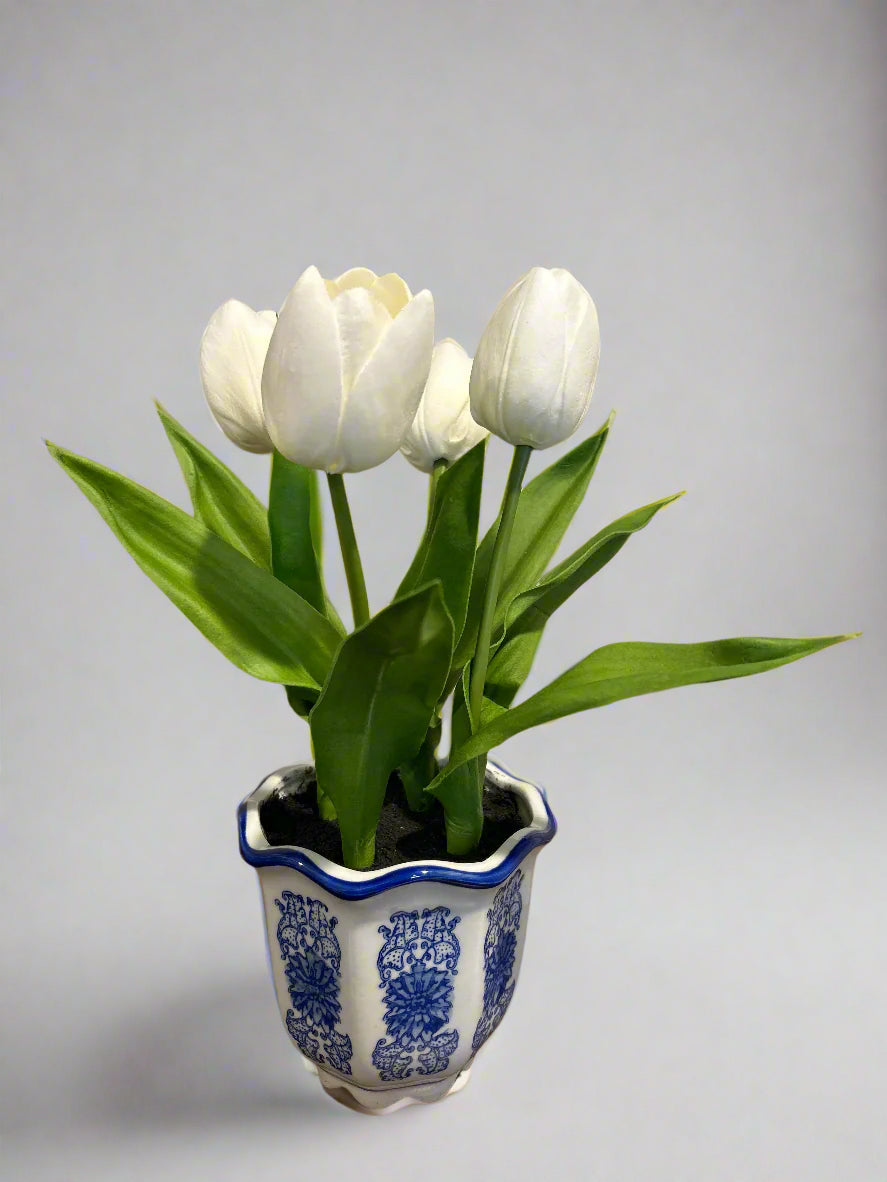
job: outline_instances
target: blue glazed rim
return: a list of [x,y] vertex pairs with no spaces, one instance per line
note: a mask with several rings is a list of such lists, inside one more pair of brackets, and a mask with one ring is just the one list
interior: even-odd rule
[[282,768],[269,776],[241,802],[237,814],[241,857],[254,868],[284,867],[298,871],[331,894],[346,900],[366,899],[397,887],[419,882],[438,882],[478,889],[494,887],[505,881],[531,851],[551,841],[558,829],[543,788],[514,776],[498,764],[489,761],[488,772],[497,783],[515,795],[527,822],[526,826],[511,836],[486,860],[474,863],[457,863],[440,860],[413,861],[378,871],[352,871],[340,866],[305,848],[296,846],[270,846],[264,836],[259,819],[259,806],[296,766]]

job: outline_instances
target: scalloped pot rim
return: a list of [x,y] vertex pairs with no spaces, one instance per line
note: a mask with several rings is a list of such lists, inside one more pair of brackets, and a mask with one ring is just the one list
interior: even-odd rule
[[328,892],[342,899],[364,899],[410,883],[429,881],[482,889],[497,886],[505,881],[531,851],[551,840],[558,828],[542,788],[516,777],[490,760],[487,772],[498,785],[515,794],[526,826],[513,834],[488,858],[479,862],[458,863],[441,860],[419,860],[373,871],[354,871],[339,865],[306,848],[292,845],[270,846],[258,819],[261,804],[299,765],[289,765],[267,776],[256,789],[243,800],[238,809],[238,821],[240,852],[245,861],[257,869],[268,867],[286,867],[299,871]]

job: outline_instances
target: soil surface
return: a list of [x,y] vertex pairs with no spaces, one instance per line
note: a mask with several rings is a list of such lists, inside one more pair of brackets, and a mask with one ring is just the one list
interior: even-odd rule
[[[493,854],[505,840],[525,825],[513,795],[487,779],[483,793],[484,823],[480,844],[469,856],[461,857],[447,854],[444,812],[436,800],[428,811],[414,812],[408,806],[405,793],[398,777],[394,774],[389,782],[376,836],[375,859],[370,869],[376,870],[415,860],[428,859],[468,862],[481,861]],[[261,804],[259,815],[262,828],[270,845],[299,845],[341,865],[342,853],[338,825],[319,816],[316,801],[316,782],[311,768],[295,771]]]

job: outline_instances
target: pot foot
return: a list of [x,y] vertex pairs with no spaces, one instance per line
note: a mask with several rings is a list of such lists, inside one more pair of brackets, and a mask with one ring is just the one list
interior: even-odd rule
[[333,1099],[349,1109],[366,1115],[381,1116],[388,1115],[413,1104],[430,1104],[456,1094],[466,1086],[470,1077],[472,1064],[467,1065],[455,1076],[424,1084],[412,1084],[403,1088],[379,1090],[367,1089],[346,1082],[325,1072],[303,1056],[304,1067],[312,1074],[316,1074],[325,1092]]

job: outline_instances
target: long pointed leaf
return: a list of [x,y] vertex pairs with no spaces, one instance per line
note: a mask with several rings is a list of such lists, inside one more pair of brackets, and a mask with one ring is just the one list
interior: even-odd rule
[[465,619],[475,557],[486,444],[484,439],[441,474],[437,484],[427,527],[414,559],[396,594],[398,598],[435,579],[440,580],[446,605],[457,636],[461,633]]
[[344,641],[310,719],[319,789],[333,802],[340,826],[345,864],[358,870],[373,864],[376,827],[390,773],[420,749],[446,679],[453,642],[453,629],[437,582],[389,605]]
[[[516,734],[555,719],[631,697],[687,685],[730,679],[763,672],[799,659],[850,638],[850,635],[793,639],[765,638],[738,638],[691,644],[632,642],[612,644],[595,651],[530,698],[482,725],[477,732],[450,757],[446,772],[484,754]],[[429,785],[429,791],[436,794],[444,773]]]
[[271,569],[269,532],[265,509],[257,498],[224,463],[196,439],[157,402],[157,412],[183,473],[192,503],[195,517],[211,531],[265,569]]
[[554,611],[616,555],[634,533],[644,528],[660,510],[684,494],[678,493],[624,515],[600,531],[541,579],[535,586],[517,596],[506,611],[501,614],[494,655],[490,663],[484,690],[485,696],[505,707],[509,706],[528,675],[544,628]]
[[[606,441],[613,418],[612,413],[606,423],[591,436],[536,476],[522,491],[514,522],[499,599],[504,609],[521,591],[534,584],[547,567],[584,496]],[[465,626],[457,645],[452,668],[461,668],[473,655],[483,604],[483,599],[498,526],[498,520],[486,534],[477,550]]]
[[331,624],[302,598],[178,507],[113,471],[49,443],[48,450],[88,498],[142,570],[231,662],[258,679],[298,686],[306,697],[314,697],[325,679],[341,639]]

